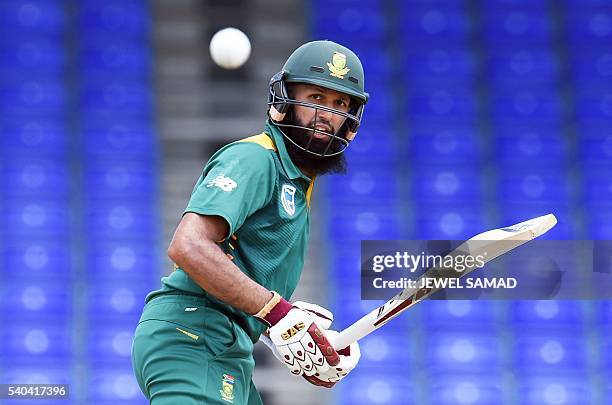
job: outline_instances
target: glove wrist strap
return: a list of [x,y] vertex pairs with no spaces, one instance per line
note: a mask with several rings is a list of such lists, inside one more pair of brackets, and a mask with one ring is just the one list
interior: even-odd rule
[[275,325],[281,319],[290,311],[292,307],[291,303],[290,303],[283,298],[276,292],[272,291],[273,295],[272,297],[257,314],[253,315],[261,321],[265,323],[270,327]]

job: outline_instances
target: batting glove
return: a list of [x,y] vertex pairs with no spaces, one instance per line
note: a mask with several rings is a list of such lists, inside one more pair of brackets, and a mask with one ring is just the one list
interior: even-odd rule
[[310,376],[327,372],[331,366],[336,366],[340,361],[340,357],[327,338],[323,329],[318,325],[317,320],[322,326],[329,327],[332,321],[331,313],[323,308],[312,304],[298,302],[293,305],[284,299],[277,293],[273,291],[273,297],[255,317],[269,326],[268,333],[269,339],[263,336],[261,340],[269,344],[276,357],[286,365],[294,375],[305,375]]

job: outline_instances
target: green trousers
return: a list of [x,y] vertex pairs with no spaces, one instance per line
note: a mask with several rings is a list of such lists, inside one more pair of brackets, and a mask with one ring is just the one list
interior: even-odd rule
[[254,345],[244,330],[223,313],[212,307],[205,298],[183,295],[162,295],[154,298],[145,305],[140,321],[136,329],[132,350],[132,363],[139,386],[152,405],[180,405],[210,404],[261,405],[262,401],[252,381],[252,375],[255,363],[252,354]]

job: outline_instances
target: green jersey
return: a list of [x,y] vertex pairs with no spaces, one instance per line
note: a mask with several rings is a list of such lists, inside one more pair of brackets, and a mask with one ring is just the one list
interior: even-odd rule
[[[226,145],[211,157],[196,184],[185,212],[192,212],[205,215],[215,215],[223,217],[229,225],[229,234],[219,245],[238,268],[255,281],[268,289],[276,291],[289,300],[298,283],[304,263],[309,235],[309,203],[314,181],[306,176],[293,164],[286,150],[282,135],[276,127],[267,123],[264,133]],[[163,288],[150,294],[147,300],[158,294],[175,291],[205,296],[238,322],[246,331],[254,342],[258,340],[265,327],[253,317],[226,304],[209,295],[180,268],[176,267],[170,276],[162,278]]]

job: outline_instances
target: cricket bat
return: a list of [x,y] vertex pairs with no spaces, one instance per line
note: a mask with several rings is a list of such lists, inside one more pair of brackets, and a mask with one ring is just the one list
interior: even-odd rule
[[[486,263],[549,231],[558,221],[552,213],[525,221],[511,226],[492,230],[481,233],[464,242],[446,256],[462,253],[476,257],[486,252],[486,258],[482,261]],[[381,306],[363,317],[341,332],[333,341],[333,346],[337,351],[347,347],[351,344],[376,330],[401,313],[441,289],[424,287],[419,289],[413,288],[406,288]],[[449,270],[455,273],[453,277],[461,277],[481,267],[471,267],[460,273],[451,269],[429,268],[417,281],[418,286],[422,278],[448,277]]]

